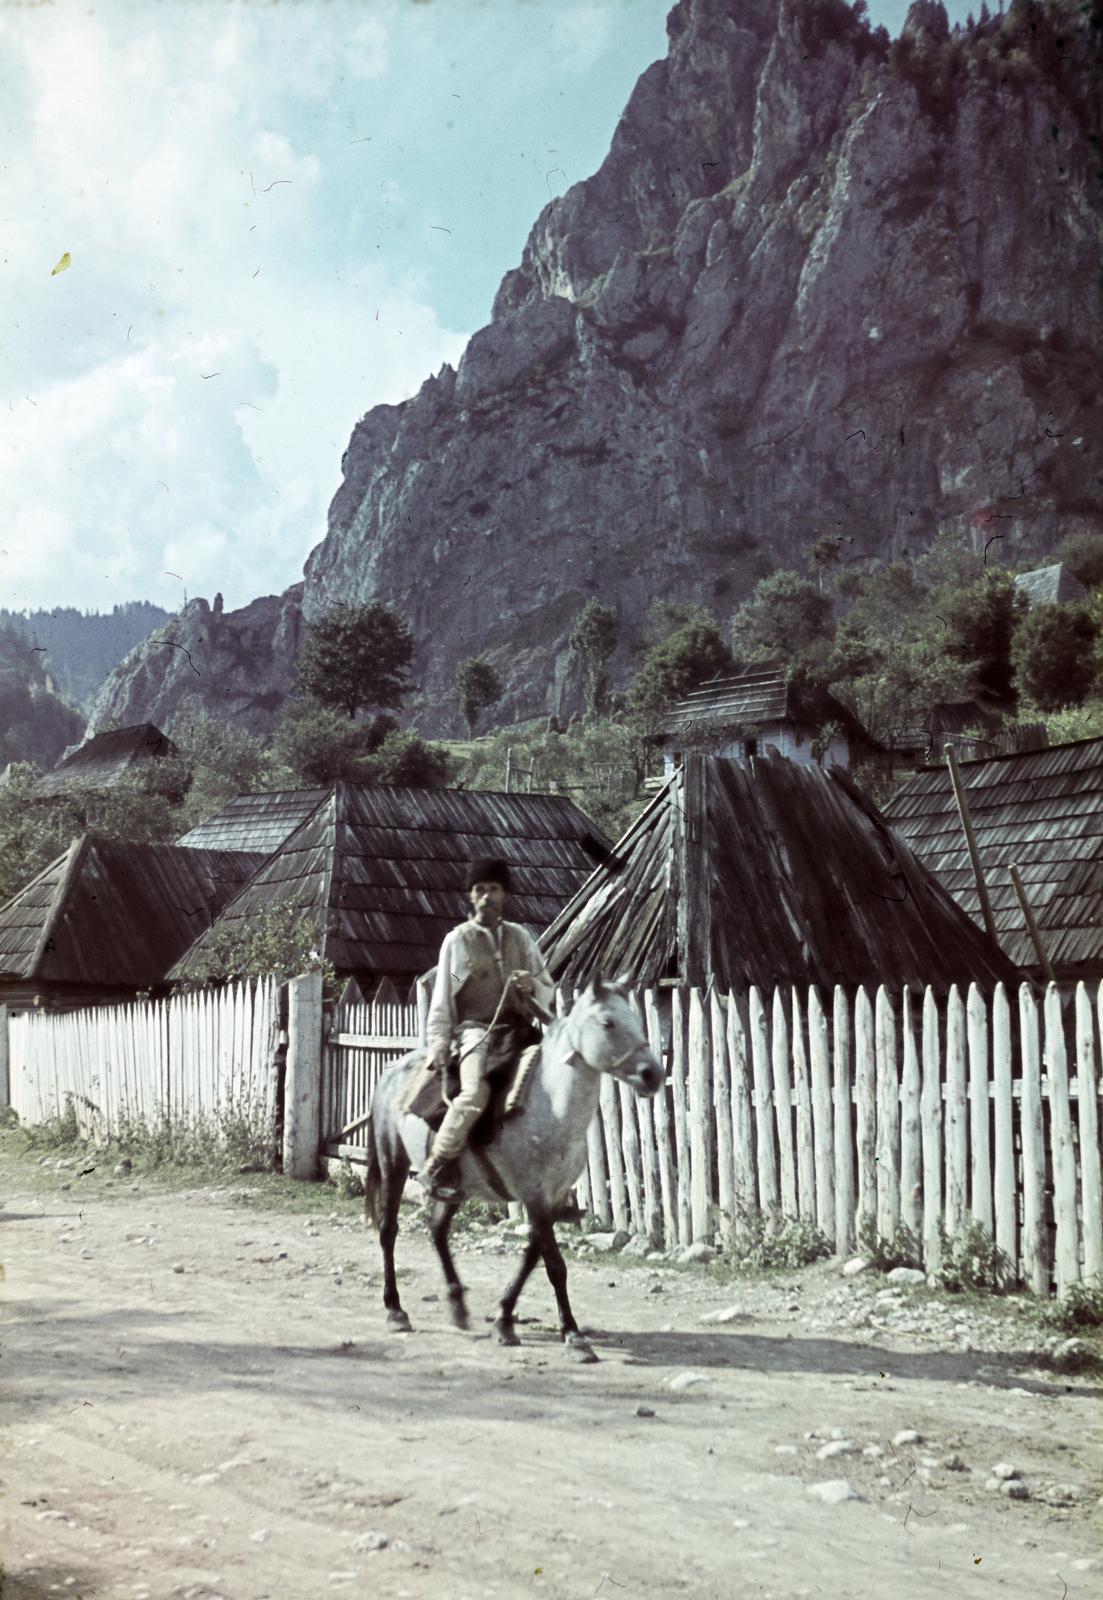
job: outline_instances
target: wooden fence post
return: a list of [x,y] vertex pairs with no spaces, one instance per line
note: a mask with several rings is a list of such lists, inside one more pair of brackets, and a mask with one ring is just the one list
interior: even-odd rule
[[941,1264],[942,1180],[942,1108],[940,1070],[939,1014],[933,992],[928,985],[924,994],[921,1037],[922,1079],[920,1111],[922,1135],[923,1195],[923,1265],[928,1274]]
[[749,991],[749,1009],[753,1067],[759,1207],[768,1214],[776,1211],[779,1200],[773,1112],[773,1093],[769,1062],[767,1024],[760,994],[754,985]]
[[713,1114],[715,1119],[717,1154],[717,1199],[721,1217],[721,1230],[726,1241],[732,1238],[735,1210],[734,1194],[735,1168],[732,1111],[732,1086],[725,1014],[715,988],[710,994],[710,1021],[712,1041],[712,1066]]
[[1069,1095],[1067,1051],[1064,1033],[1060,993],[1055,983],[1047,985],[1045,1000],[1045,1046],[1050,1104],[1050,1127],[1056,1231],[1055,1262],[1056,1289],[1059,1296],[1080,1279],[1079,1243],[1077,1222],[1076,1169]]
[[903,1062],[901,1088],[900,1162],[900,1206],[902,1222],[916,1241],[920,1242],[920,1198],[922,1190],[921,1155],[920,1078],[911,993],[906,987],[903,992],[902,1015]]
[[873,1015],[868,996],[864,988],[859,988],[855,1002],[855,1094],[857,1125],[858,1167],[858,1234],[860,1243],[862,1232],[871,1224],[875,1225],[876,1197],[875,1141],[876,1135],[875,1106],[875,1057]]
[[992,1235],[993,1229],[992,1179],[989,1119],[988,1019],[986,1001],[976,984],[970,984],[967,1003],[970,1127],[970,1209],[973,1217]]
[[5,1004],[0,1006],[0,1111],[6,1110],[11,1104],[10,1045],[10,1008]]
[[816,1178],[811,1097],[802,1012],[797,987],[793,986],[791,998],[791,1043],[796,1132],[798,1203],[800,1216],[815,1223],[816,1218]]
[[288,1046],[285,1073],[283,1148],[283,1171],[286,1176],[311,1180],[317,1176],[320,1151],[320,1105],[322,1046],[322,973],[312,972],[293,979],[289,986]]
[[602,1074],[600,1082],[600,1098],[601,1124],[604,1131],[609,1177],[609,1189],[614,1230],[628,1230],[629,1220],[626,1177],[622,1149],[618,1084],[606,1074]]
[[1020,986],[1019,995],[1022,1078],[1020,1117],[1023,1177],[1022,1266],[1023,1278],[1035,1294],[1046,1295],[1050,1289],[1043,1205],[1045,1164],[1041,1099],[1040,1058],[1037,1007],[1029,985],[1025,983]]
[[745,1220],[755,1205],[755,1164],[751,1083],[745,1031],[735,995],[729,991],[727,1010],[727,1037],[731,1082],[731,1120],[734,1159],[733,1174],[733,1212],[736,1238],[740,1237]]
[[899,1087],[896,1046],[896,1019],[890,998],[882,985],[878,987],[875,999],[875,1064],[877,1100],[875,1150],[878,1236],[888,1241],[895,1236],[899,1225]]
[[947,1004],[946,1044],[945,1127],[946,1180],[945,1193],[945,1227],[950,1236],[958,1234],[964,1224],[966,1205],[968,1138],[966,1115],[966,1052],[964,1007],[957,985],[952,985]]
[[691,987],[689,1001],[688,1123],[690,1159],[692,1241],[706,1240],[710,1233],[712,1095],[710,1091],[711,1042],[709,1022],[699,989]]
[[835,1181],[835,1249],[840,1254],[845,1254],[853,1245],[855,1238],[855,1204],[852,1123],[851,1017],[847,997],[841,986],[835,986],[833,1000],[834,1155]]
[[772,1065],[774,1088],[774,1108],[777,1128],[782,1212],[791,1217],[798,1217],[790,1062],[790,1046],[785,1008],[780,989],[774,989],[772,1010]]
[[996,1246],[1007,1256],[1013,1270],[1017,1270],[1017,1226],[1015,1164],[1013,1132],[1012,1060],[1009,1004],[1004,986],[1001,982],[996,987],[993,998],[992,1025],[992,1049],[994,1108],[994,1201]]
[[673,1119],[674,1125],[677,1227],[679,1244],[688,1245],[692,1240],[692,1218],[690,1194],[690,1156],[687,1123],[687,1095],[686,1022],[680,989],[674,989],[671,994],[671,1040]]
[[[1084,1237],[1084,1277],[1090,1283],[1103,1281],[1103,1199],[1101,1195],[1101,1170],[1098,1125],[1098,1075],[1096,1064],[1092,1008],[1083,982],[1076,989],[1078,1104],[1079,1140],[1081,1168],[1081,1207]],[[1098,994],[1103,1004],[1103,983]]]
[[815,1178],[816,1225],[833,1246],[836,1239],[835,1184],[829,1045],[827,1024],[818,990],[813,986],[808,991],[808,1017]]
[[[652,1103],[662,1214],[663,1239],[667,1248],[671,1248],[677,1240],[677,1199],[676,1176],[672,1165],[670,1115],[665,1080]],[[649,1044],[657,1059],[664,1064],[661,1020],[654,990],[647,989],[644,996],[644,1007]]]

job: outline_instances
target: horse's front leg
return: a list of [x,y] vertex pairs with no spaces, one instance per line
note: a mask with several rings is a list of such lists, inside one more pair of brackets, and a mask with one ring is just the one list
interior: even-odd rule
[[436,1201],[433,1206],[430,1217],[429,1232],[443,1269],[446,1282],[452,1322],[457,1328],[466,1331],[469,1326],[464,1287],[459,1279],[450,1250],[448,1239],[451,1223],[462,1201]]
[[540,1224],[533,1217],[533,1234],[538,1237],[547,1275],[554,1291],[560,1318],[560,1332],[572,1360],[582,1363],[596,1363],[598,1357],[578,1327],[570,1305],[567,1289],[567,1268],[555,1235],[550,1215],[543,1218]]
[[500,1344],[512,1346],[520,1345],[521,1341],[515,1332],[513,1315],[517,1302],[524,1287],[543,1251],[543,1245],[533,1228],[528,1241],[521,1266],[499,1303],[500,1309],[494,1324]]

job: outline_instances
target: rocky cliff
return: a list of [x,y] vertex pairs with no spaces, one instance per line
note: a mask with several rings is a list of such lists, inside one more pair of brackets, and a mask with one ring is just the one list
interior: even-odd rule
[[[376,407],[354,429],[325,539],[307,561],[302,606],[308,620],[337,599],[385,599],[409,619],[420,642],[418,721],[429,732],[458,726],[450,685],[458,659],[487,653],[508,685],[503,714],[515,718],[571,709],[580,691],[566,642],[575,616],[591,594],[617,606],[622,619],[621,673],[653,598],[703,601],[725,617],[758,577],[824,535],[840,538],[849,557],[915,552],[942,527],[1015,555],[1043,552],[1062,532],[1103,528],[1099,478],[1103,353],[1097,19],[1063,0],[1045,10],[1019,0],[1008,16],[953,34],[937,0],[917,0],[897,42],[834,0],[680,0],[668,18],[669,54],[640,78],[600,172],[548,205],[536,222],[520,265],[503,280],[489,325],[473,336],[456,372],[447,366],[405,405]],[[176,650],[126,664],[100,701],[128,720],[148,716],[189,670]],[[280,653],[268,649],[262,680],[275,693],[294,635],[288,592]],[[209,704],[256,721],[253,709],[216,671]]]

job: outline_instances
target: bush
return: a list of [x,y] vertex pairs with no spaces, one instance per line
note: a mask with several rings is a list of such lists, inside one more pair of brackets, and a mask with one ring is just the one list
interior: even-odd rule
[[932,1285],[950,1293],[971,1292],[1002,1293],[1014,1279],[1014,1268],[1006,1254],[999,1248],[986,1228],[974,1218],[968,1218],[959,1233],[951,1237],[940,1221],[939,1228],[941,1265],[927,1277]]
[[917,1268],[921,1266],[921,1254],[918,1242],[911,1230],[901,1223],[889,1239],[878,1235],[875,1219],[867,1217],[860,1226],[858,1233],[859,1250],[872,1267],[885,1273],[899,1266]]
[[1083,1282],[1072,1284],[1062,1298],[1045,1307],[1041,1314],[1041,1320],[1045,1325],[1073,1335],[1081,1330],[1103,1328],[1103,1283],[1097,1281],[1089,1283]]
[[777,1209],[739,1208],[736,1235],[725,1256],[729,1263],[742,1271],[801,1268],[832,1255],[832,1247],[823,1233],[811,1222],[782,1214]]

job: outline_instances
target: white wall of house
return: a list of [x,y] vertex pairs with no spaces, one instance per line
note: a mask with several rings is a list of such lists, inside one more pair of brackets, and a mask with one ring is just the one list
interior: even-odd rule
[[[768,747],[773,747],[783,756],[798,765],[818,765],[813,750],[815,735],[809,728],[794,727],[786,723],[762,724],[755,741],[757,754],[765,754]],[[833,738],[822,758],[823,766],[837,765],[845,768],[849,767],[849,744],[848,737],[844,731]],[[742,738],[704,747],[704,753],[714,756],[745,760],[748,744]],[[664,752],[664,776],[670,777],[682,753],[678,749],[666,748]]]

